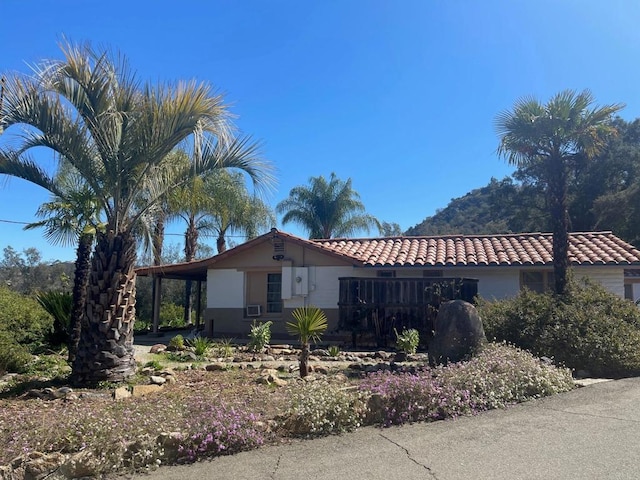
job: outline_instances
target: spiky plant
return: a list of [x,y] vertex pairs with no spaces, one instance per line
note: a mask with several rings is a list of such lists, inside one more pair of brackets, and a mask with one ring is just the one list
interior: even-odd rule
[[326,314],[316,306],[306,306],[295,309],[292,313],[295,322],[287,322],[286,327],[288,333],[299,338],[301,346],[301,351],[299,359],[300,373],[301,378],[308,375],[308,369],[310,342],[318,342],[328,326]]

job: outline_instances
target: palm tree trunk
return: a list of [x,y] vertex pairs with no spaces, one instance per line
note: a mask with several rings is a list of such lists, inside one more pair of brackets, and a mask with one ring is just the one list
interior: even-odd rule
[[218,254],[222,253],[226,251],[226,240],[224,234],[222,234],[217,237],[216,242],[217,250]]
[[153,251],[153,262],[154,266],[158,266],[161,264],[163,244],[164,240],[165,230],[165,220],[164,215],[159,218],[153,230],[152,245]]
[[302,342],[301,347],[301,351],[299,359],[300,377],[303,378],[307,376],[309,372],[308,365],[310,352],[309,354],[309,342]]
[[87,289],[91,267],[91,248],[94,238],[94,234],[82,234],[79,239],[76,256],[73,291],[72,294],[72,308],[71,319],[69,328],[70,332],[70,336],[68,348],[68,360],[71,365],[75,360],[76,354],[81,335],[82,318],[86,308],[87,296]]
[[561,157],[551,159],[549,185],[549,197],[553,236],[553,260],[555,283],[555,294],[562,295],[566,292],[569,264],[568,252],[569,248],[568,221],[567,202],[567,176],[565,163]]
[[72,369],[71,382],[76,385],[85,386],[94,385],[101,381],[121,382],[135,373],[133,338],[135,315],[135,277],[136,244],[132,235],[128,232],[117,234],[110,232],[98,234],[87,292],[87,304],[82,323],[81,338]]
[[[191,219],[185,234],[185,258],[188,263],[195,260],[197,250],[198,232],[194,219]],[[191,313],[192,309],[192,281],[188,279],[185,283],[184,317],[184,321],[185,325],[193,325]]]

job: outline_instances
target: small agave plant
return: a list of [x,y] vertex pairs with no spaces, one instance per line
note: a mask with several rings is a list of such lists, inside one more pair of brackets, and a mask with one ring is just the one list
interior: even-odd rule
[[289,334],[299,338],[301,346],[301,351],[299,359],[300,373],[300,377],[306,377],[308,373],[308,366],[310,351],[310,341],[316,343],[321,337],[328,327],[327,318],[324,312],[316,306],[307,306],[295,309],[292,313],[295,322],[287,322],[286,327]]

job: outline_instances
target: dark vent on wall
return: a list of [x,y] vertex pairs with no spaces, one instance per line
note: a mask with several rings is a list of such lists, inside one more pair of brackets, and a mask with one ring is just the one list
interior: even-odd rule
[[423,273],[423,277],[430,278],[439,278],[443,277],[443,271],[441,270],[424,270]]

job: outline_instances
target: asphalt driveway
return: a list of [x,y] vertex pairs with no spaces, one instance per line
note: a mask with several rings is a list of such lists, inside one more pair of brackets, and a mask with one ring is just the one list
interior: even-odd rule
[[368,427],[353,433],[307,441],[298,441],[286,446],[269,447],[185,466],[162,467],[150,474],[135,476],[141,479],[232,479],[271,480],[328,479],[370,480],[383,479],[491,480],[496,479],[640,479],[640,377],[595,384],[564,394],[518,405],[506,410],[499,410],[454,420],[384,429]]

